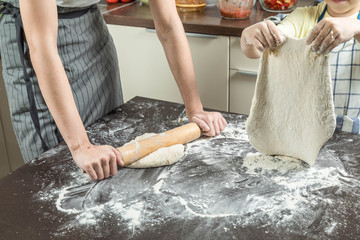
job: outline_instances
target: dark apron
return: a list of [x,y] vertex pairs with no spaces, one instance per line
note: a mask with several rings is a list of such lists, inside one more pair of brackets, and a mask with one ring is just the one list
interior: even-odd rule
[[[24,50],[24,43],[26,40],[19,8],[17,8],[10,4],[0,0],[0,14],[8,14],[12,15],[15,20],[16,30],[16,35],[18,48],[23,69],[24,79],[26,86],[27,94],[30,107],[30,112],[31,118],[37,133],[41,141],[43,150],[46,151],[50,149],[45,142],[41,134],[41,130],[39,121],[38,112],[36,107],[34,94],[31,81],[28,75],[26,70]],[[91,7],[84,9],[70,12],[62,13],[58,13],[58,19],[68,19],[75,18],[79,17],[88,12]],[[59,142],[63,140],[58,130],[57,129],[56,134]]]

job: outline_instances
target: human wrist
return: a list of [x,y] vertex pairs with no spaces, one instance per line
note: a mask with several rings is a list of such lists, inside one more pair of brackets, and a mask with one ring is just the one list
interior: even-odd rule
[[201,111],[203,110],[203,106],[200,99],[199,95],[197,93],[197,89],[196,92],[190,92],[189,90],[187,95],[183,95],[183,99],[187,116],[192,113],[194,112]]
[[69,148],[72,153],[78,150],[83,147],[91,144],[89,140],[86,135],[86,137],[82,137],[73,139],[66,141],[67,144]]
[[195,113],[203,111],[203,107],[201,103],[197,103],[199,104],[194,104],[190,106],[186,106],[185,108],[186,110],[186,114],[188,117],[194,114]]

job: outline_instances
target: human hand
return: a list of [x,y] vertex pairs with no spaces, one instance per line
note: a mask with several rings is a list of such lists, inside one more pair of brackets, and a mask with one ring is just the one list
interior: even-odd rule
[[90,143],[87,143],[74,150],[71,152],[74,160],[78,167],[87,173],[92,180],[101,180],[110,176],[116,175],[118,170],[118,165],[122,166],[124,165],[121,154],[114,147],[106,145],[97,146]]
[[224,119],[220,113],[216,112],[209,112],[201,110],[201,111],[192,112],[188,114],[187,113],[189,121],[196,123],[200,128],[201,129],[203,134],[207,136],[212,136],[219,135],[222,130],[224,130],[227,124],[226,120]]
[[271,21],[269,20],[265,20],[267,21],[260,22],[255,24],[248,27],[243,30],[242,36],[245,40],[245,45],[248,45],[246,46],[242,46],[242,48],[246,48],[247,46],[251,46],[255,47],[258,51],[263,51],[267,48],[274,48],[277,46],[281,45],[284,41],[285,37],[282,34],[277,28],[275,24]]
[[308,45],[312,44],[312,50],[320,54],[323,53],[328,53],[340,44],[347,41],[351,39],[360,32],[360,27],[359,20],[354,18],[344,17],[346,18],[327,18],[323,19],[314,27],[312,31],[308,37],[306,42]]

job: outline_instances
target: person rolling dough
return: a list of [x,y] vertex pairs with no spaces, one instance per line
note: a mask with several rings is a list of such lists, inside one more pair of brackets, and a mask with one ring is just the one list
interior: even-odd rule
[[[0,2],[0,50],[3,68],[3,76],[9,101],[12,123],[25,162],[28,162],[40,154],[64,140],[69,148],[75,163],[89,175],[92,180],[106,178],[117,173],[118,165],[123,166],[122,157],[116,149],[109,145],[98,146],[91,144],[86,134],[85,127],[119,106],[123,103],[117,57],[113,42],[97,4],[99,0],[9,0]],[[226,122],[220,113],[204,111],[198,94],[190,51],[183,27],[176,10],[175,1],[161,0],[150,0],[149,4],[155,24],[157,34],[161,42],[185,104],[188,119],[198,124],[205,135],[212,136],[217,135],[226,127]]]

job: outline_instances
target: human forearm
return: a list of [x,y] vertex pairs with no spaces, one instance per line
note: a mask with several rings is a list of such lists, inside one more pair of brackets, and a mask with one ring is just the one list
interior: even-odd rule
[[171,69],[175,78],[185,104],[186,114],[190,122],[191,121],[197,123],[205,135],[211,136],[218,135],[225,127],[227,123],[220,113],[204,111],[200,99],[195,79],[195,76],[189,46],[185,34],[177,35],[182,32],[184,33],[182,28],[177,30],[173,29],[173,33],[168,33],[166,41],[162,40],[162,43]]
[[37,75],[40,88],[45,101],[65,141],[71,150],[75,150],[81,145],[89,142],[81,119],[77,109],[75,103],[69,83],[60,59],[56,50],[52,49],[43,48],[31,52],[31,60],[35,71]]
[[52,49],[43,48],[42,50],[31,52],[33,66],[36,72],[42,94],[53,117],[65,141],[69,147],[75,163],[89,175],[93,180],[106,178],[117,173],[117,165],[123,166],[120,153],[114,147],[103,145],[99,146],[91,144],[88,138],[74,100],[71,88],[57,52]]
[[175,1],[161,0],[149,0],[149,2],[155,25],[157,34],[162,44],[171,70],[176,81],[186,107],[186,113],[189,120],[190,121],[197,123],[205,135],[211,136],[218,135],[225,127],[227,123],[220,113],[204,111],[200,99],[196,83],[190,49],[183,27],[175,7]]
[[58,25],[56,0],[20,0],[20,10],[23,22],[25,35],[30,51],[31,62],[36,74],[41,93],[65,141],[69,146],[74,162],[94,180],[106,178],[117,173],[117,165],[123,166],[121,155],[114,147],[106,145],[94,145],[89,142],[87,135],[74,100],[71,87],[59,55],[57,47],[57,39]]
[[24,29],[27,42],[29,46],[31,62],[37,76],[39,86],[45,101],[65,141],[71,149],[75,148],[87,139],[86,133],[75,104],[70,86],[57,50],[57,10],[55,1],[41,0],[24,0],[20,2],[20,9],[24,25]]
[[196,83],[191,54],[190,51],[186,36],[183,32],[181,24],[176,24],[179,26],[173,26],[166,35],[166,38],[159,33],[159,38],[161,41],[171,70],[176,81],[188,113],[203,109],[198,92],[197,84]]
[[162,0],[152,0],[149,1],[158,37],[162,45],[170,67],[179,89],[188,113],[203,109],[198,92],[189,45],[181,22],[177,13],[174,1]]

